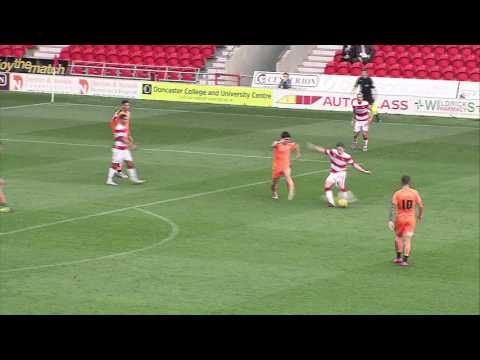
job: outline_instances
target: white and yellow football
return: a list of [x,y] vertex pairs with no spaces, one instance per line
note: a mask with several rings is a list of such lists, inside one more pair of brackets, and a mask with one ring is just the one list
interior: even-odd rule
[[337,206],[342,208],[346,208],[348,205],[348,201],[345,199],[338,199],[337,202]]

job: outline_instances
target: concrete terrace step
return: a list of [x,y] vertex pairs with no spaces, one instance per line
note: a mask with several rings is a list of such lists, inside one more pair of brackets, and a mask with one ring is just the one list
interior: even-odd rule
[[330,50],[321,50],[315,49],[312,51],[312,55],[315,56],[323,57],[328,56],[326,57],[331,57],[335,56],[336,51]]
[[302,67],[298,67],[298,72],[303,73],[309,73],[322,74],[323,72],[323,68],[318,68]]
[[[308,58],[308,60],[314,61],[327,62],[334,58],[334,56],[326,56],[310,55]],[[314,57],[313,59],[309,58],[313,56]]]
[[338,50],[342,49],[342,45],[317,45],[317,49],[328,50]]
[[301,64],[305,67],[319,68],[323,68],[326,67],[327,62],[312,62],[306,61]]

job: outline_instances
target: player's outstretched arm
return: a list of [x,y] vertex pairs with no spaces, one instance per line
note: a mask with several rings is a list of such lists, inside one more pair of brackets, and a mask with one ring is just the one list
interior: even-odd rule
[[371,174],[371,171],[369,170],[364,169],[363,167],[356,163],[352,163],[354,164],[352,166],[357,170],[363,173],[367,174]]
[[296,144],[296,159],[299,160],[301,159],[300,145],[298,144]]
[[325,154],[326,151],[325,148],[322,147],[311,143],[307,143],[307,147],[311,150],[312,150]]

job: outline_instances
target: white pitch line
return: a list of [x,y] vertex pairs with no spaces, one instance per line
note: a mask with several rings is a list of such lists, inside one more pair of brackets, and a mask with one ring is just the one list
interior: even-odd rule
[[[90,218],[122,212],[128,210],[133,209],[172,202],[183,200],[191,199],[203,196],[244,188],[250,187],[271,182],[271,180],[266,180],[252,183],[234,186],[210,191],[204,192],[168,199],[155,201],[112,210],[92,214],[78,217],[70,218],[53,222],[31,226],[20,229],[0,233],[0,236],[9,235],[27,231],[39,229],[51,226]],[[314,171],[305,173],[294,176],[294,178],[302,177],[327,171],[328,169]]]
[[0,110],[5,110],[21,108],[36,106],[48,104],[52,104],[50,102],[46,102],[44,103],[40,103],[30,104],[14,106],[2,107],[0,107]]
[[[315,120],[338,121],[346,123],[348,121],[337,119],[330,119],[323,117],[301,117],[278,115],[254,114],[234,113],[218,112],[214,111],[192,110],[170,109],[149,108],[139,107],[135,107],[132,109],[171,112],[201,113],[235,116],[265,117],[270,118],[283,118],[300,119]],[[464,126],[444,125],[427,124],[407,123],[391,123],[382,121],[382,125],[418,126],[425,127],[453,128],[480,130],[479,127]],[[78,103],[53,103],[56,105],[76,105],[98,107],[102,107],[117,108],[117,105],[86,104]]]
[[137,208],[135,209],[144,213],[157,218],[165,222],[170,225],[171,231],[167,237],[151,245],[129,251],[121,252],[103,256],[84,259],[73,261],[50,264],[24,267],[8,269],[4,270],[0,270],[0,273],[8,273],[29,270],[35,270],[63,266],[79,264],[95,261],[103,260],[108,259],[129,255],[154,248],[162,245],[169,241],[170,241],[177,237],[179,230],[178,225],[169,219],[167,218],[144,209]]
[[[270,156],[247,155],[243,154],[229,154],[221,153],[207,152],[184,150],[167,149],[155,148],[141,148],[141,147],[136,150],[150,151],[155,152],[168,152],[179,153],[194,154],[203,155],[220,156],[231,157],[252,158],[269,159],[273,158]],[[2,141],[28,143],[51,144],[52,145],[79,146],[89,147],[106,148],[110,148],[110,146],[106,145],[75,143],[56,142],[26,139],[7,139],[2,138],[0,141]],[[324,163],[329,162],[325,160],[303,159],[300,161],[307,162],[319,162]]]

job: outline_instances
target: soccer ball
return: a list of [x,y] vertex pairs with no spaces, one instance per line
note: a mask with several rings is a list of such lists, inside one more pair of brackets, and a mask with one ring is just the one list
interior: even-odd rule
[[346,208],[348,205],[348,201],[345,199],[339,199],[337,202],[337,206],[342,208]]

